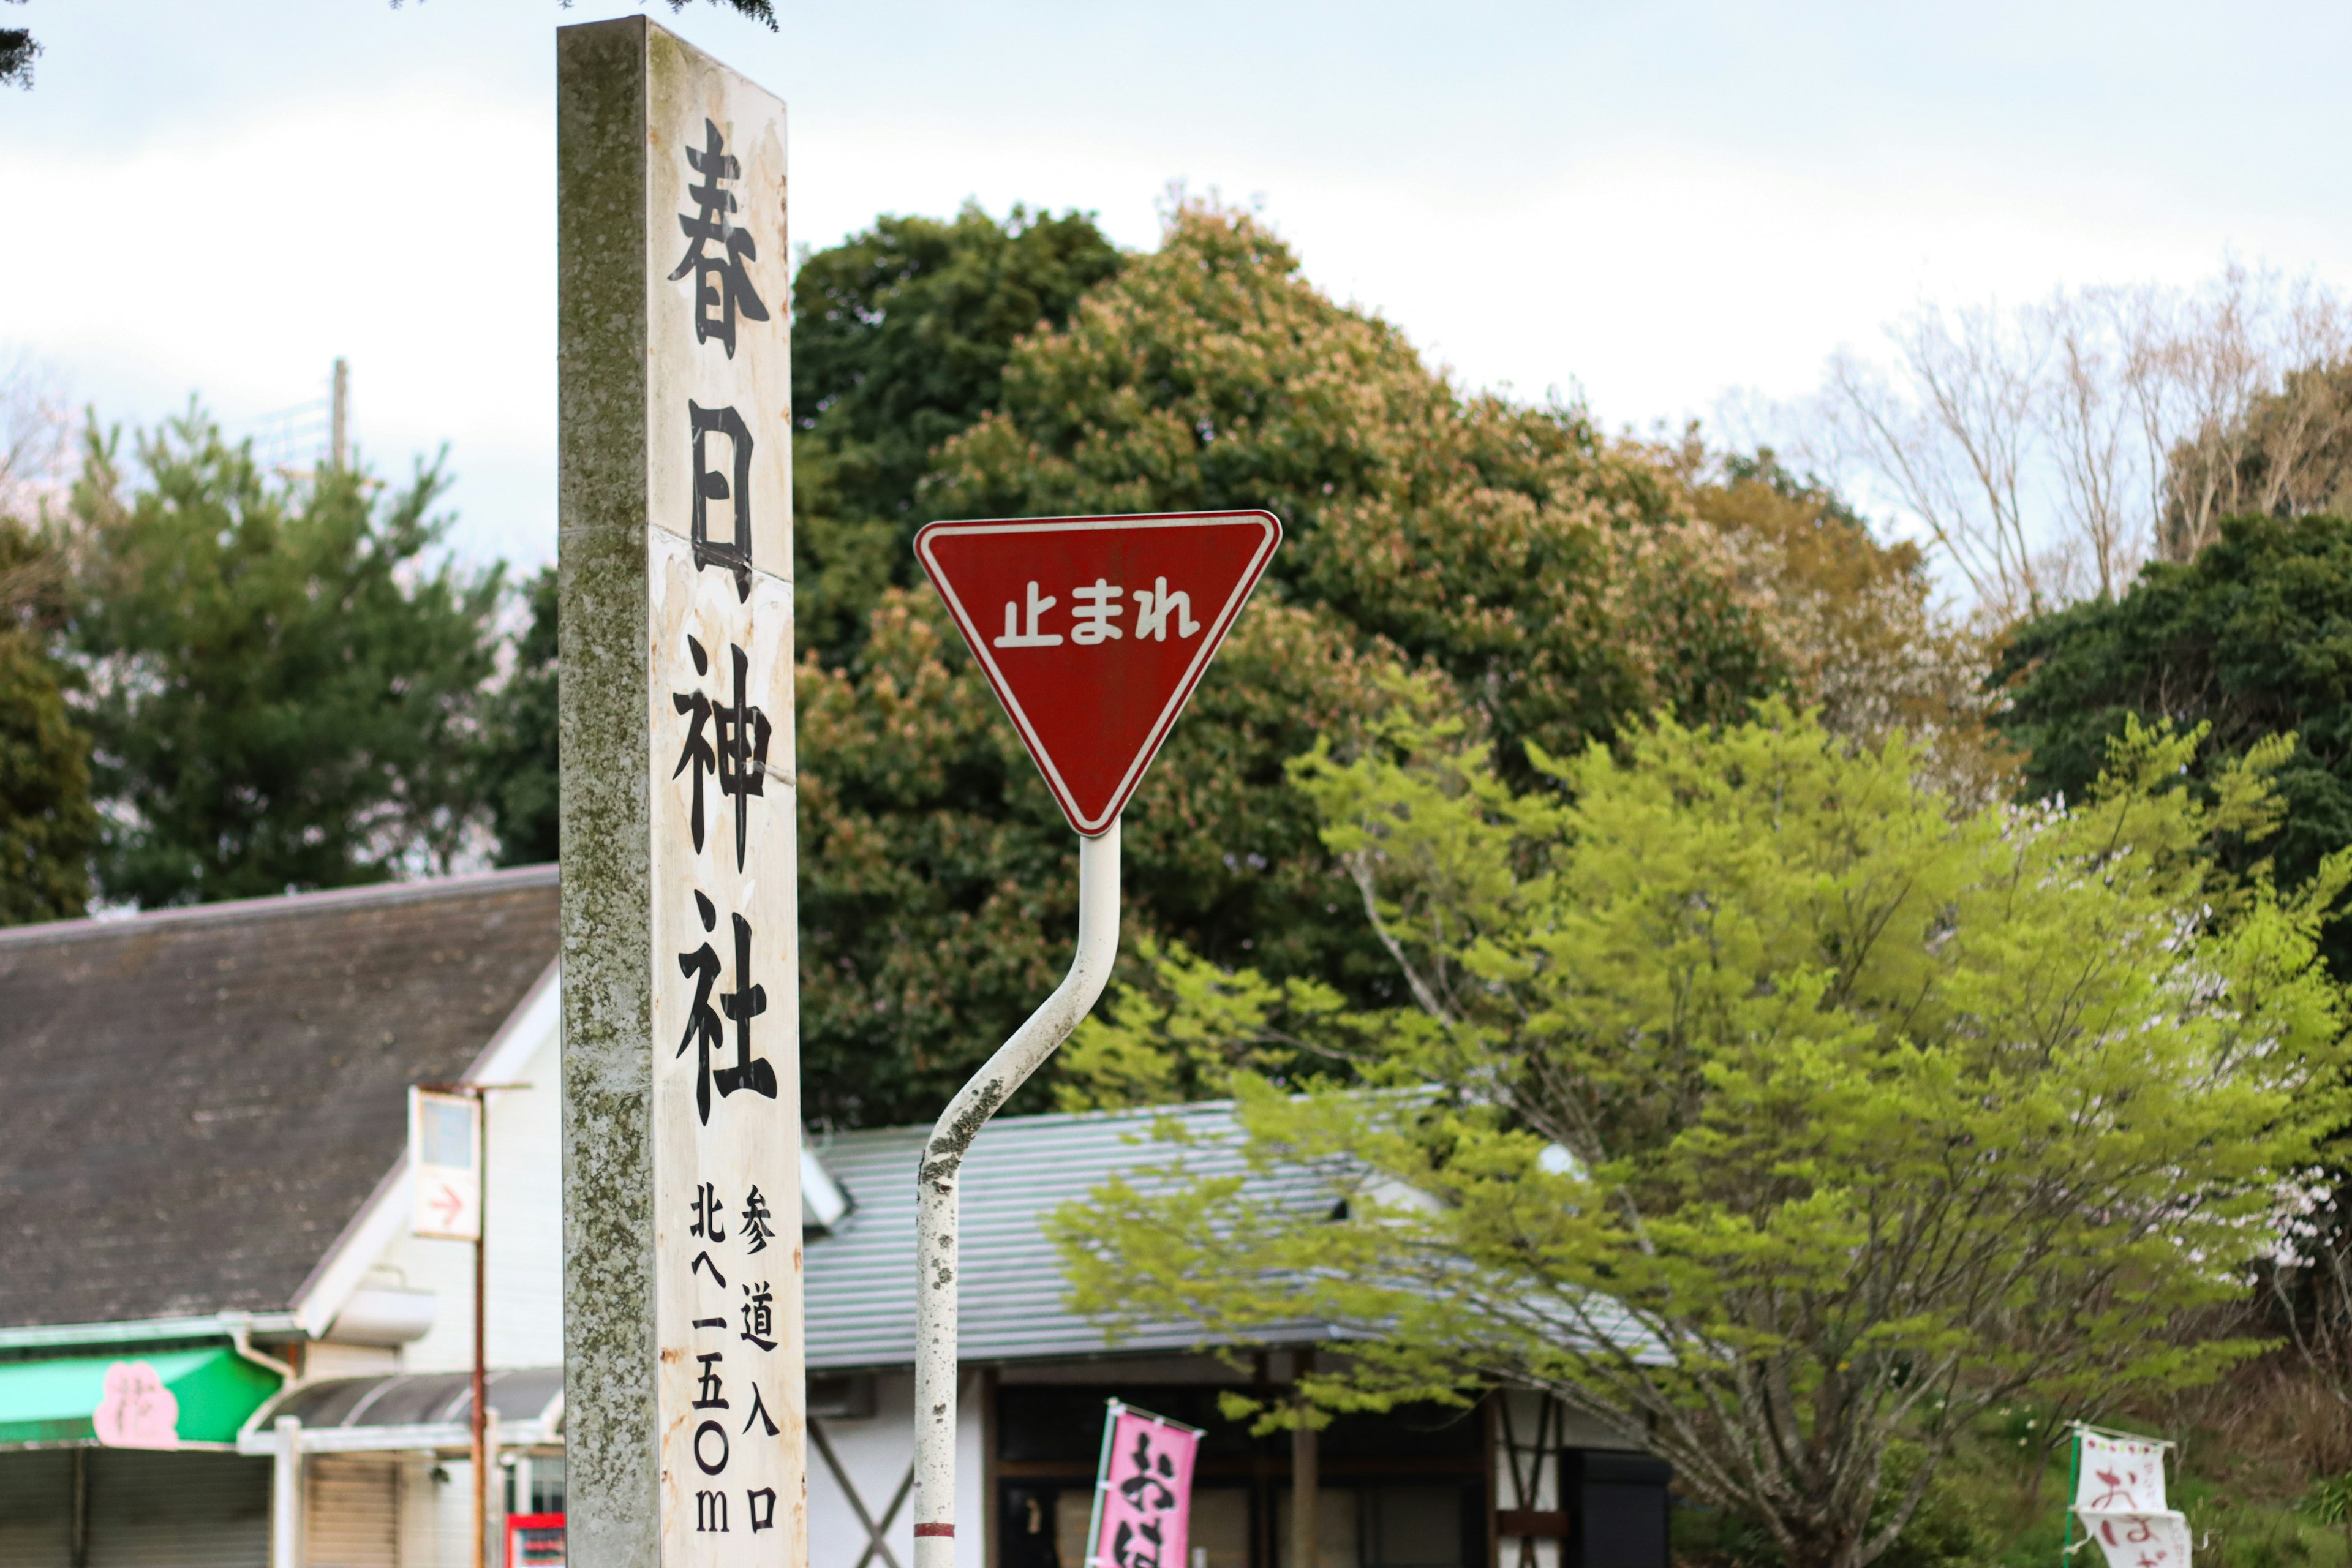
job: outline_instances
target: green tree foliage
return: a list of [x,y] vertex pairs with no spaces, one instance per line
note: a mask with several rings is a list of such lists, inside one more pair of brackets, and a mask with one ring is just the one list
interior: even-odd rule
[[1733,712],[1780,678],[1755,610],[1738,595],[1710,531],[1689,521],[1674,480],[1640,452],[1612,447],[1580,409],[1465,396],[1425,365],[1395,327],[1331,302],[1301,277],[1291,251],[1255,219],[1193,204],[1175,211],[1160,249],[1083,301],[1067,330],[1024,342],[1006,368],[1003,408],[947,447],[926,499],[945,514],[977,516],[1265,507],[1283,517],[1288,539],[1268,578],[1290,601],[1328,605],[1352,627],[1446,670],[1491,723],[1507,765],[1517,767],[1523,738],[1569,750],[1612,733],[1622,716],[1665,705],[1698,719]]
[[1854,510],[1823,483],[1790,473],[1769,448],[1752,456],[1709,454],[1692,427],[1679,449],[1660,451],[1660,462],[1684,478],[1693,512],[1717,530],[1758,599],[1793,686],[1834,731],[1877,743],[1900,729],[1926,744],[1939,781],[1972,800],[1986,799],[2009,779],[2015,762],[1984,721],[1993,700],[1982,683],[1990,655],[1980,637],[1937,614],[1923,552],[1907,542],[1882,545]]
[[513,646],[514,666],[504,681],[484,695],[477,751],[478,791],[497,844],[496,860],[506,867],[555,862],[559,854],[558,606],[556,570],[546,566],[532,580],[526,594],[530,622]]
[[47,647],[61,608],[62,568],[55,552],[41,536],[16,520],[0,518],[0,925],[76,917],[83,913],[89,892],[89,860],[97,837],[98,818],[90,798],[89,737],[73,721],[63,689],[69,674],[56,662]]
[[[772,0],[712,0],[713,4],[730,9],[741,16],[764,24],[771,32],[779,31],[779,25],[772,11]],[[668,0],[673,15],[685,9],[690,0]]]
[[923,514],[915,499],[934,449],[997,406],[1004,366],[1017,340],[1035,331],[1062,325],[1082,293],[1118,272],[1122,258],[1088,216],[1073,211],[1057,217],[1015,206],[1002,224],[970,205],[953,220],[885,216],[871,228],[805,258],[793,279],[793,401],[795,413],[796,608],[801,644],[837,664],[863,642],[868,613],[885,586],[912,580],[911,538]]
[[[1242,1342],[1307,1320],[1362,1336],[1306,1387],[1326,1409],[1379,1408],[1498,1383],[1541,1389],[1669,1458],[1685,1491],[1760,1527],[1791,1568],[1861,1568],[1889,1551],[1974,1414],[2019,1392],[2157,1390],[2200,1381],[2260,1346],[2203,1337],[2273,1234],[2269,1222],[2346,1112],[2342,1002],[2315,960],[2320,906],[2352,877],[2352,855],[2333,858],[2308,897],[2284,902],[2255,882],[2225,929],[2200,928],[2214,888],[2206,848],[2276,819],[2265,780],[2286,752],[2275,741],[2216,773],[2210,805],[2180,784],[2198,737],[2131,728],[2090,795],[2069,813],[1961,805],[1917,784],[1923,757],[1903,739],[1860,748],[1775,702],[1752,721],[1709,732],[1673,722],[1565,763],[1532,758],[1564,791],[1512,791],[1486,748],[1444,729],[1401,721],[1351,763],[1320,752],[1297,769],[1335,853],[1376,881],[1378,918],[1419,1005],[1369,1013],[1244,972],[1212,978],[1181,952],[1090,1031],[1128,1064],[1184,1058],[1223,1072],[1237,1096],[1250,1171],[1289,1170],[1283,1183],[1191,1173],[1112,1184],[1054,1217],[1078,1309],[1123,1323],[1188,1320]],[[1250,1058],[1298,1048],[1352,1064],[1373,1087],[1276,1087]]]
[[[1159,252],[1136,258],[1078,301],[1065,326],[1020,339],[1003,366],[999,407],[940,448],[913,511],[965,516],[1269,506],[1283,517],[1290,542],[1125,816],[1129,930],[1220,960],[1315,980],[1366,1004],[1397,995],[1397,976],[1355,910],[1362,891],[1334,868],[1284,764],[1322,739],[1346,746],[1400,700],[1405,668],[1424,669],[1412,700],[1491,729],[1519,769],[1527,740],[1565,749],[1614,736],[1624,715],[1666,706],[1701,719],[1736,711],[1781,677],[1759,614],[1716,531],[1686,514],[1675,477],[1605,442],[1578,411],[1462,397],[1390,326],[1334,304],[1303,280],[1289,252],[1249,217],[1192,205],[1174,213]],[[846,1121],[927,1117],[1052,985],[1067,959],[1076,844],[928,587],[885,589],[854,658],[804,658],[801,679],[804,1059],[813,1113]]]
[[128,484],[119,440],[91,431],[70,508],[76,570],[67,641],[88,672],[84,715],[96,739],[96,792],[109,807],[97,865],[105,895],[153,907],[360,883],[444,865],[465,836],[475,802],[467,743],[478,692],[493,669],[499,572],[471,575],[426,561],[445,526],[429,510],[444,482],[437,468],[421,468],[409,486],[383,502],[364,472],[325,468],[310,481],[274,481],[194,412],[136,441],[137,483]]
[[[2224,861],[2239,870],[2268,858],[2284,887],[2303,887],[2333,852],[2352,844],[2352,523],[2331,516],[2249,517],[2224,520],[2218,541],[2187,563],[2151,563],[2121,600],[2085,602],[2017,628],[2002,652],[1996,679],[2008,685],[2008,701],[1993,721],[2027,756],[2022,779],[2030,796],[2082,799],[2097,776],[2110,745],[2134,721],[2210,726],[2210,745],[2189,766],[2194,777],[2210,778],[2275,735],[2293,735],[2293,750],[2275,776],[2285,821],[2273,839],[2227,846]],[[2352,934],[2339,926],[2327,939],[2331,963],[2338,975],[2352,975]]]
[[[929,1119],[1062,975],[1075,930],[1076,842],[945,618],[913,593],[892,591],[855,673],[803,661],[799,679],[803,1099],[812,1118],[851,1125]],[[1387,979],[1360,924],[1339,917],[1349,892],[1315,841],[1311,804],[1282,785],[1282,761],[1351,727],[1380,700],[1385,661],[1360,654],[1308,611],[1261,605],[1246,615],[1124,816],[1125,928],[1130,940],[1166,931],[1205,950],[1381,989]]]
[[0,28],[0,86],[13,84],[29,89],[33,80],[35,58],[41,49],[28,28]]

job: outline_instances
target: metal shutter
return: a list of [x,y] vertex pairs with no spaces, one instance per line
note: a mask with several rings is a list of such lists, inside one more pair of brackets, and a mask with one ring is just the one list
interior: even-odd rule
[[0,1453],[0,1563],[14,1568],[68,1568],[70,1559],[71,1450],[53,1449]]
[[268,1459],[215,1452],[162,1452],[101,1448],[89,1449],[89,1568],[268,1568],[271,1463]]
[[1667,1568],[1670,1562],[1669,1488],[1673,1473],[1670,1464],[1647,1454],[1570,1449],[1563,1455],[1563,1470],[1575,1522],[1570,1538],[1570,1568]]
[[306,1562],[310,1568],[398,1568],[399,1468],[397,1460],[348,1456],[320,1455],[310,1458],[306,1480],[308,1494],[308,1535]]

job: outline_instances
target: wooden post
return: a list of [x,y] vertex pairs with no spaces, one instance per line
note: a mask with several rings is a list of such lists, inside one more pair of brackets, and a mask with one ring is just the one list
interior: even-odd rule
[[559,477],[568,1561],[582,1568],[804,1567],[807,1560],[801,1280],[788,300],[783,107],[776,99],[640,16],[558,29],[560,473]]
[[485,1245],[487,1229],[487,1202],[489,1187],[487,1170],[487,1095],[476,1094],[482,1134],[478,1150],[478,1171],[481,1178],[477,1234],[472,1245],[472,1321],[473,1332],[469,1424],[472,1493],[472,1568],[486,1568],[488,1550],[488,1469],[492,1458],[487,1443]]
[[72,1450],[71,1488],[68,1550],[70,1568],[88,1568],[89,1526],[89,1448],[76,1446]]

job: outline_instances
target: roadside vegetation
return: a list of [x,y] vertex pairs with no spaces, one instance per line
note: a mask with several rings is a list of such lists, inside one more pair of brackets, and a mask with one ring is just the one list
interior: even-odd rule
[[[1467,389],[1425,361],[1400,325],[1328,298],[1261,217],[1179,197],[1150,250],[1121,251],[1082,213],[893,216],[802,261],[793,289],[803,1100],[813,1123],[846,1128],[925,1119],[1060,974],[1074,912],[1075,844],[911,560],[913,531],[938,517],[1267,506],[1289,542],[1126,816],[1127,942],[1106,1005],[1016,1110],[1237,1100],[1255,1158],[1325,1160],[1338,1185],[1311,1213],[1265,1208],[1245,1184],[1109,1189],[1057,1221],[1076,1299],[1104,1317],[1172,1312],[1239,1333],[1306,1311],[1381,1331],[1267,1421],[1519,1384],[1649,1432],[1679,1471],[1678,1550],[1692,1564],[1783,1568],[2054,1562],[2069,1418],[2160,1431],[2183,1444],[2175,1489],[2212,1568],[2352,1563],[2352,1219],[2344,1198],[2352,752],[2352,320],[2326,296],[2237,270],[2196,291],[2083,289],[2015,313],[1923,311],[1895,326],[1884,361],[1838,356],[1819,395],[1748,430],[1612,431],[1594,410]],[[390,482],[360,468],[267,472],[197,405],[155,430],[120,430],[19,368],[0,397],[0,921],[18,923],[554,858],[558,643],[551,575],[453,561],[437,462]],[[1612,1355],[1619,1331],[1675,1349],[1654,1365]]]

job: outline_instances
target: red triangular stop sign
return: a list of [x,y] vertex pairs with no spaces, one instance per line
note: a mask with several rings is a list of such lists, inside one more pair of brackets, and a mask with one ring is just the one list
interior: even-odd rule
[[916,552],[1074,828],[1087,837],[1104,833],[1122,810],[1281,541],[1278,520],[1264,511],[932,522],[918,533]]

